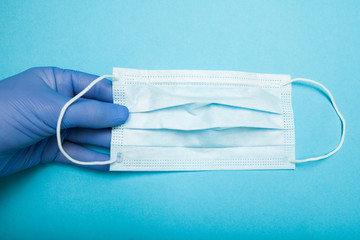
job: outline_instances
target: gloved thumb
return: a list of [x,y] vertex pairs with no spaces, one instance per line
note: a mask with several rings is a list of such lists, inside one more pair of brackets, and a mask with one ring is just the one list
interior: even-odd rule
[[123,123],[128,119],[129,113],[127,107],[121,105],[94,100],[84,99],[79,99],[70,106],[65,113],[62,123],[61,128],[71,128],[75,127],[90,128],[104,128],[111,127],[119,125]]

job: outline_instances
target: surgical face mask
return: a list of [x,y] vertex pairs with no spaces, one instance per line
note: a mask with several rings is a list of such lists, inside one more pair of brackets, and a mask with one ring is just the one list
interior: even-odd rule
[[[58,145],[62,153],[71,161],[78,164],[90,165],[97,164],[110,164],[110,171],[171,171],[216,170],[268,169],[294,169],[297,162],[315,161],[326,158],[338,151],[342,145],[345,134],[345,122],[336,105],[330,92],[321,84],[309,79],[291,79],[289,75],[262,74],[228,71],[167,70],[163,71],[114,68],[113,75],[106,75],[97,79],[65,105],[60,115],[57,128]],[[122,125],[112,128],[112,135],[110,160],[103,162],[81,162],[70,157],[63,149],[61,144],[60,129],[62,118],[68,106],[82,96],[94,85],[106,77],[113,77],[113,93],[114,103],[127,106],[130,113],[128,121]],[[291,83],[295,81],[301,81],[316,85],[322,88],[329,98],[342,123],[342,134],[340,142],[337,148],[325,155],[302,160],[295,160],[295,145],[294,116],[291,103]]]

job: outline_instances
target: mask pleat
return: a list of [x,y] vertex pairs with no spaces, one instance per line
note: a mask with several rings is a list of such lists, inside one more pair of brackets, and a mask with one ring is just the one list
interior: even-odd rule
[[147,129],[169,129],[189,131],[192,130],[213,129],[215,128],[219,130],[229,128],[261,128],[265,129],[269,128],[274,129],[283,129],[283,117],[281,114],[257,111],[236,107],[216,104],[202,104],[192,103],[194,104],[183,105],[175,107],[165,108],[160,110],[142,113],[131,113],[128,122],[124,124],[124,128]]
[[175,147],[198,148],[209,147],[207,148],[245,147],[258,146],[281,145],[284,137],[282,130],[272,129],[250,128],[231,128],[227,129],[212,129],[187,131],[179,130],[159,129],[155,130],[137,129],[124,129],[124,145],[129,146],[147,146],[149,147],[154,146]]
[[281,113],[282,109],[279,103],[279,89],[264,89],[260,87],[248,86],[230,86],[226,87],[220,86],[206,86],[206,91],[199,92],[199,89],[204,88],[204,86],[174,85],[156,85],[149,83],[143,83],[139,85],[131,84],[124,84],[125,96],[125,102],[131,113],[132,112],[146,112],[176,107],[186,107],[192,104],[202,104],[200,105],[213,104],[224,105],[236,107],[273,113]]

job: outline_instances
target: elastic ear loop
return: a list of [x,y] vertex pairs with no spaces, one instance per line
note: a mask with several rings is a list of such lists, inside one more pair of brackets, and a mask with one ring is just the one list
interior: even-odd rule
[[91,82],[88,86],[75,96],[68,101],[63,107],[61,111],[58,119],[56,131],[57,139],[58,146],[62,154],[70,161],[76,164],[83,165],[104,165],[113,163],[117,160],[116,159],[103,161],[99,161],[85,162],[74,159],[67,154],[63,148],[61,138],[61,124],[66,111],[70,105],[80,98],[85,94],[97,83],[106,78],[113,78],[113,75],[104,75],[100,77]]
[[296,81],[307,82],[314,84],[322,88],[328,96],[330,99],[331,103],[337,114],[341,122],[342,128],[342,133],[340,141],[337,147],[333,150],[327,154],[321,156],[309,158],[301,160],[292,160],[289,162],[300,163],[312,161],[315,161],[327,158],[334,154],[335,153],[340,149],[343,144],[344,138],[345,137],[346,125],[345,121],[343,117],[338,109],[334,99],[331,93],[325,86],[320,83],[313,80],[302,78],[296,78],[281,84],[284,86]]

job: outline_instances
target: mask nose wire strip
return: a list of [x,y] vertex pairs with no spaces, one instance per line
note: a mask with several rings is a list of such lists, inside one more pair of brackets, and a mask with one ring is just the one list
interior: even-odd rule
[[99,161],[85,162],[74,159],[67,154],[63,148],[61,138],[61,126],[62,120],[68,107],[85,94],[97,83],[106,78],[113,78],[113,75],[104,75],[100,77],[91,82],[88,86],[75,96],[68,101],[62,108],[58,119],[56,131],[57,139],[57,143],[60,150],[63,155],[70,161],[76,164],[83,165],[104,165],[113,163],[117,160],[116,159],[103,161]]
[[314,84],[318,86],[323,89],[330,99],[331,103],[337,114],[341,122],[342,130],[341,138],[339,143],[337,147],[335,149],[328,153],[324,155],[316,157],[309,158],[301,160],[292,160],[289,162],[300,163],[312,161],[315,161],[327,158],[334,154],[335,153],[340,149],[343,144],[344,138],[345,137],[346,125],[345,121],[339,110],[331,93],[325,86],[320,83],[313,80],[302,78],[295,78],[282,84],[282,86],[284,86],[292,83],[293,82],[306,82]]

